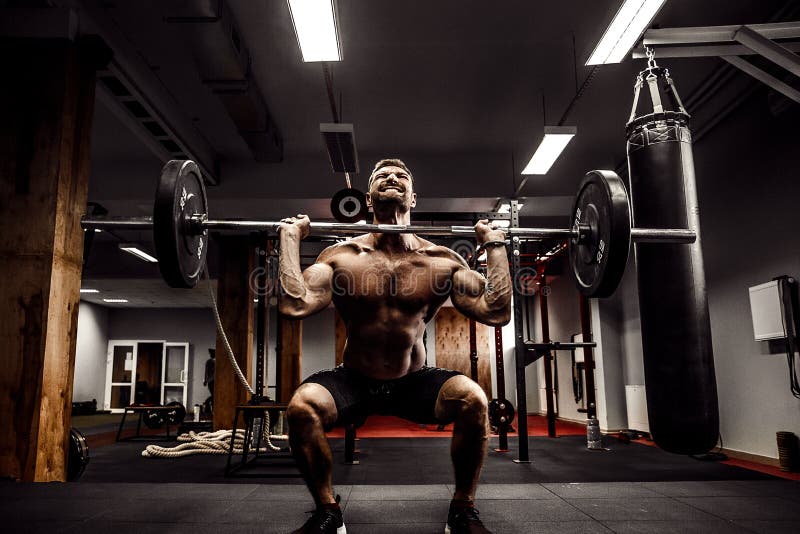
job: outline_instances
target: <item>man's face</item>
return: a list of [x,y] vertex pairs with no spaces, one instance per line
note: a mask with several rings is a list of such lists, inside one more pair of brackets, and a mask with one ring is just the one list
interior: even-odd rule
[[416,195],[413,191],[413,184],[412,179],[408,173],[400,167],[392,166],[386,166],[380,168],[373,173],[370,188],[367,194],[367,205],[371,207],[376,203],[387,203],[394,202],[398,204],[400,208],[406,211],[416,205]]

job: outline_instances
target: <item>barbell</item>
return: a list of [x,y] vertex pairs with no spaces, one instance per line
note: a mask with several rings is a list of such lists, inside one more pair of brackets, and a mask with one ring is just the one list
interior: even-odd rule
[[[503,229],[512,240],[568,239],[571,270],[580,291],[588,297],[606,297],[612,294],[621,280],[627,263],[631,241],[680,244],[693,243],[697,234],[691,229],[657,228],[632,228],[628,195],[622,180],[613,171],[595,170],[587,173],[580,185],[573,207],[570,228],[530,228],[512,227]],[[210,219],[204,183],[197,164],[190,160],[171,160],[163,167],[158,184],[152,217],[83,217],[81,223],[83,229],[128,230],[152,229],[160,271],[167,284],[172,287],[191,288],[197,285],[205,262],[208,231],[262,231],[276,236],[282,224],[278,221],[232,219]],[[408,233],[430,236],[456,236],[475,235],[473,226],[397,225],[325,222],[310,222],[310,232],[315,235],[346,235],[370,233],[403,234]]]

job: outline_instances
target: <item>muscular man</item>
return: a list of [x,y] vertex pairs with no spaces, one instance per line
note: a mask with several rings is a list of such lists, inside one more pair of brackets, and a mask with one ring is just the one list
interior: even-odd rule
[[[471,269],[457,253],[412,234],[365,234],[325,249],[314,264],[301,273],[299,257],[300,241],[309,234],[309,219],[303,215],[284,220],[280,234],[280,279],[284,292],[280,305],[281,313],[300,319],[326,308],[332,300],[347,326],[347,338],[342,366],[312,375],[295,391],[287,410],[291,450],[317,506],[314,515],[295,533],[346,533],[341,513],[332,488],[332,454],[324,432],[335,425],[361,424],[369,413],[392,414],[418,423],[439,424],[454,423],[451,452],[455,473],[455,490],[444,532],[453,534],[490,532],[480,523],[473,500],[488,441],[487,399],[481,388],[471,379],[455,371],[425,367],[426,354],[422,339],[425,327],[448,297],[461,313],[489,325],[505,325],[510,319],[511,285],[503,233],[482,221],[475,226],[477,241],[487,248],[487,279]],[[412,174],[403,162],[396,159],[379,160],[369,180],[367,202],[373,210],[377,224],[410,224],[410,211],[416,204]]]

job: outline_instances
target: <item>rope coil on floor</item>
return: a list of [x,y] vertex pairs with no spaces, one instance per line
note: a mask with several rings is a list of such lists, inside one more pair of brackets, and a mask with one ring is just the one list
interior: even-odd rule
[[[177,439],[181,444],[174,447],[166,447],[150,444],[141,453],[143,457],[174,458],[202,454],[228,454],[230,450],[230,443],[233,430],[220,430],[213,432],[191,432],[180,434]],[[280,447],[274,445],[271,440],[288,440],[288,436],[284,435],[271,434],[269,430],[270,426],[269,413],[265,412],[262,439],[266,446],[256,449],[252,446],[249,451],[261,453],[272,451],[281,451]],[[235,429],[233,454],[244,454],[245,429]]]
[[[174,447],[164,447],[152,444],[147,446],[142,453],[142,457],[181,457],[200,454],[229,454],[233,430],[220,430],[215,432],[203,432],[197,433],[193,431],[179,435],[177,439],[181,444]],[[203,269],[217,329],[223,343],[228,358],[236,376],[243,387],[253,396],[256,392],[246,379],[234,355],[223,327],[207,266],[204,262]],[[270,414],[266,410],[262,430],[262,441],[267,446],[256,449],[252,447],[248,450],[259,453],[282,450],[274,445],[271,440],[289,440],[287,435],[272,435],[270,431]],[[245,430],[236,428],[233,445],[233,454],[244,454]]]

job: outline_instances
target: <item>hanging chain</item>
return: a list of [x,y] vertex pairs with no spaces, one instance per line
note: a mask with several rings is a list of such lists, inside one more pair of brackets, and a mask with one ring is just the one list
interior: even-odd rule
[[647,65],[648,70],[653,69],[658,67],[655,61],[655,52],[653,48],[649,47],[645,47],[645,50],[648,61],[648,67]]

